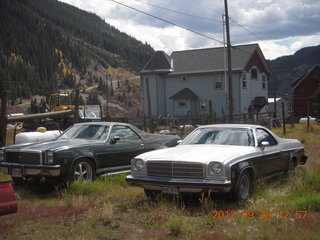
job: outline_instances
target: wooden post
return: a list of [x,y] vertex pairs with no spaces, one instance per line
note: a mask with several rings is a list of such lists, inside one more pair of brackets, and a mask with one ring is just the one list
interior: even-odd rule
[[79,122],[79,107],[80,97],[80,93],[79,84],[76,89],[75,104],[74,119],[74,124]]
[[213,122],[213,115],[212,102],[213,101],[209,100],[209,107],[208,105],[209,109],[209,124],[212,124]]
[[273,117],[276,118],[277,118],[277,110],[276,95],[276,89],[274,89],[274,108]]
[[307,105],[307,131],[309,131],[310,127],[310,117],[309,119],[310,111],[310,104],[308,100]]
[[283,134],[286,135],[286,131],[285,120],[285,111],[284,102],[282,102],[282,117],[283,125],[282,123],[283,127]]
[[148,78],[145,78],[146,84],[147,97],[148,113],[148,123],[149,131],[150,133],[154,133],[154,128],[152,116],[151,99],[150,95],[149,80]]
[[6,145],[6,141],[7,125],[7,115],[6,117],[7,111],[7,94],[2,84],[0,84],[1,102],[0,120],[0,147]]
[[14,127],[13,140],[13,144],[15,144],[16,137],[17,129],[17,123],[15,123]]
[[103,117],[103,112],[101,103],[99,101],[100,113],[100,118],[102,121]]
[[109,119],[109,111],[108,107],[109,99],[109,93],[108,78],[107,80],[108,76],[106,73],[105,85],[106,99],[106,113],[105,118],[107,122]]

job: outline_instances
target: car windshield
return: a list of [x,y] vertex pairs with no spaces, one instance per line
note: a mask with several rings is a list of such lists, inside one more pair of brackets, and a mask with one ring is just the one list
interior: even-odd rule
[[183,141],[182,145],[195,144],[207,144],[224,145],[247,146],[254,146],[254,140],[252,132],[250,129],[234,128],[199,128],[193,132]]
[[96,140],[105,141],[107,138],[109,131],[110,127],[111,126],[107,125],[89,124],[91,125],[75,125],[70,128],[63,133],[58,139],[60,140],[63,139],[81,139]]

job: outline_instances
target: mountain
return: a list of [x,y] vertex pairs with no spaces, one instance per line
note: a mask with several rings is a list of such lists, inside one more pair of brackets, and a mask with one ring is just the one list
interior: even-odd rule
[[[0,85],[9,92],[9,98],[13,101],[18,98],[27,98],[35,94],[46,95],[57,91],[62,88],[72,88],[79,82],[89,85],[104,80],[107,72],[119,72],[123,75],[131,75],[138,72],[152,55],[154,51],[150,45],[141,42],[111,26],[95,14],[89,13],[67,4],[54,0],[0,0]],[[107,0],[104,4],[110,4]]]
[[274,60],[268,62],[271,69],[272,73],[269,80],[269,96],[272,97],[274,96],[274,89],[276,89],[276,95],[283,97],[290,95],[290,89],[291,91],[290,83],[300,77],[308,70],[315,65],[320,63],[320,45],[316,46],[303,48],[298,51],[292,55],[280,57]]

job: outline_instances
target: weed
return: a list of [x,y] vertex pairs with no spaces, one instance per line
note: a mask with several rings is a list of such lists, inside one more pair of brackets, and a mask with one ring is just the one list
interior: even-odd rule
[[201,210],[205,213],[209,213],[210,212],[214,209],[215,205],[215,203],[213,201],[210,193],[206,194],[202,193],[204,194],[201,194],[199,201],[200,201]]
[[129,206],[127,203],[121,203],[114,205],[114,208],[120,212],[126,212],[128,210]]
[[185,234],[187,231],[186,226],[184,224],[184,218],[180,216],[174,216],[169,219],[169,229],[172,236],[179,236]]
[[108,204],[104,204],[102,208],[98,210],[100,211],[99,212],[98,217],[100,222],[104,225],[110,224],[113,217],[113,210],[112,205]]

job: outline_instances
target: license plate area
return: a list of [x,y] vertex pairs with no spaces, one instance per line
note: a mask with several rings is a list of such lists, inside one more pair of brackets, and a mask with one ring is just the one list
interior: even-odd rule
[[22,169],[20,168],[13,168],[12,167],[11,172],[12,177],[18,177],[22,178]]
[[179,194],[179,190],[178,187],[172,186],[161,186],[161,189],[162,193],[167,194],[173,194],[175,195]]

